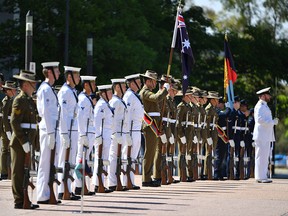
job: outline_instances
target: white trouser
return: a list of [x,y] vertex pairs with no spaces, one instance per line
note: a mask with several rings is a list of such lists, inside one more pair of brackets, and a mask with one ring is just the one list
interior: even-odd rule
[[[111,143],[111,137],[112,133],[111,129],[105,129],[103,130],[103,134],[102,159],[104,160],[108,160],[110,147]],[[99,145],[95,146],[95,152],[94,167],[92,180],[92,184],[96,185],[94,186],[99,186],[99,183],[97,175],[98,169],[98,151]],[[104,176],[103,172],[102,174],[102,181],[105,186]],[[104,166],[103,165],[103,169],[107,171],[106,167]]]
[[[69,159],[70,166],[74,165],[77,152],[78,144],[78,131],[75,130],[71,132],[71,136],[70,139],[71,141]],[[66,149],[64,148],[62,142],[59,149],[59,154],[58,167],[59,167],[63,168],[63,172],[65,171],[65,165]],[[61,184],[58,187],[58,193],[63,193],[64,191],[63,179],[63,175],[64,173],[59,173],[58,175],[58,179]],[[68,181],[68,186],[69,192],[72,192],[72,187],[70,179]],[[74,172],[71,168],[70,173],[70,175],[73,176],[73,172]],[[70,131],[67,132],[70,133]]]
[[[117,171],[117,158],[118,144],[116,140],[115,139],[111,139],[111,144],[109,154],[109,160],[110,164],[108,168],[108,174],[109,178],[107,179],[109,180],[108,183],[109,186],[116,186],[117,184],[116,169]],[[122,155],[123,143],[121,146],[121,155]],[[121,156],[121,161],[123,157]],[[123,138],[124,140],[124,137]]]
[[[132,134],[132,142],[131,153],[131,157],[132,161],[135,161],[137,159],[141,146],[141,131],[133,131]],[[122,154],[124,159],[127,159],[127,153],[128,147],[126,144],[122,149]],[[123,186],[127,186],[127,178],[128,172],[126,175],[122,175],[122,178]],[[132,172],[130,172],[130,176],[132,184],[134,185],[134,173]],[[135,169],[135,163],[132,163],[132,168]],[[126,166],[124,166],[124,170],[126,171]]]
[[[91,133],[88,133],[88,135],[89,149],[87,149],[85,155],[86,153],[86,158],[87,162],[89,160],[89,156],[91,152],[93,149],[95,134]],[[78,147],[76,159],[74,162],[76,165],[77,166],[82,158],[83,154],[83,146],[78,143]],[[78,178],[75,172],[74,171],[74,176],[73,174],[74,179],[75,187],[82,187],[82,178]],[[88,184],[87,186],[88,190],[90,187]],[[78,134],[78,138],[79,140],[79,136]],[[88,183],[87,181],[86,184]],[[83,164],[83,161],[82,162]]]
[[[37,178],[37,186],[36,184],[37,192],[37,201],[45,201],[49,199],[50,197],[50,190],[48,185],[49,181],[50,169],[50,162],[51,150],[48,146],[48,136],[46,132],[46,130],[41,130],[40,128],[39,132],[40,150],[40,154],[41,156],[39,162]],[[57,160],[56,154],[54,160],[54,165],[57,166]],[[56,144],[55,148],[58,145]]]
[[255,178],[256,180],[260,180],[267,179],[268,166],[269,162],[270,146],[270,142],[256,140],[255,143]]

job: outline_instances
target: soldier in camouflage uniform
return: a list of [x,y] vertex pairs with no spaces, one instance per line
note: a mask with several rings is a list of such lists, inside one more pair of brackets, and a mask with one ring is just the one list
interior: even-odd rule
[[[24,196],[23,189],[24,173],[25,155],[30,153],[31,148],[34,144],[35,139],[36,135],[36,105],[32,98],[32,94],[36,89],[36,82],[40,82],[40,80],[35,80],[35,73],[28,71],[24,71],[22,70],[19,75],[14,75],[13,77],[19,80],[19,84],[21,91],[15,98],[13,102],[12,107],[11,124],[13,132],[12,137],[10,143],[11,150],[11,154],[12,190],[14,198],[14,208],[19,209],[23,208]],[[40,206],[31,204],[30,208],[34,209]]]
[[[1,160],[2,165],[1,178],[3,179],[7,179],[11,171],[10,169],[11,159],[9,145],[12,135],[12,131],[10,123],[12,108],[12,106],[13,100],[17,93],[17,86],[15,82],[11,81],[7,81],[6,80],[5,85],[2,86],[4,91],[6,95],[4,99],[2,101],[3,105],[2,109],[3,119],[3,128],[4,132],[2,137]],[[11,178],[10,175],[9,178]]]
[[[159,139],[152,129],[148,126],[144,124],[143,128],[145,139],[145,149],[143,163],[142,186],[147,187],[155,187],[160,186],[161,172],[161,167],[158,167],[156,162],[157,158],[155,155],[161,154],[161,148],[159,148]],[[143,103],[145,112],[155,121],[158,126],[160,122],[160,113],[159,102],[163,100],[168,93],[170,86],[167,82],[163,85],[163,89],[159,89],[159,90],[156,94],[151,91],[156,87],[158,76],[156,72],[147,69],[146,73],[141,75],[144,80],[144,84],[143,88],[139,92],[141,99]],[[161,137],[162,142],[167,142],[167,139],[164,133]],[[151,177],[152,173],[152,170],[154,170],[154,175],[155,181],[152,181]]]
[[187,89],[186,93],[183,97],[182,100],[177,107],[177,121],[176,125],[177,129],[177,136],[179,153],[178,158],[178,163],[179,167],[178,167],[180,179],[180,181],[185,182],[190,182],[194,181],[190,171],[187,178],[187,171],[186,167],[187,165],[186,158],[189,160],[189,156],[186,157],[186,153],[187,149],[191,146],[192,140],[192,135],[193,127],[192,123],[193,121],[193,117],[191,112],[191,108],[189,104],[191,101],[192,93],[191,89]]
[[208,181],[213,179],[212,172],[212,164],[214,149],[217,143],[218,139],[218,133],[216,129],[215,124],[217,124],[218,120],[218,116],[216,108],[217,104],[218,106],[218,101],[220,97],[218,96],[218,92],[213,91],[209,91],[207,97],[209,101],[209,103],[206,107],[205,109],[207,114],[207,133],[208,137],[206,140],[206,158],[204,167],[204,171],[207,176]]

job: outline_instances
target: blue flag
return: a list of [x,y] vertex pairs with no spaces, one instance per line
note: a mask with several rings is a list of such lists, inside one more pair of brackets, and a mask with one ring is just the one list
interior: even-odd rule
[[177,31],[177,45],[181,52],[182,70],[182,89],[183,95],[185,95],[187,88],[188,90],[189,80],[190,74],[192,70],[192,66],[194,65],[194,59],[187,31],[185,23],[183,16],[182,16],[180,12],[177,19],[178,20]]

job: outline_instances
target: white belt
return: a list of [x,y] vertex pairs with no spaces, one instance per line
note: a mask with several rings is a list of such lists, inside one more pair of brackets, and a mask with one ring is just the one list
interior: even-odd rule
[[182,122],[181,123],[182,126],[188,125],[186,126],[190,125],[192,125],[194,124],[190,121],[186,121],[188,122],[184,121]]
[[242,128],[238,126],[234,127],[236,126],[233,126],[232,129],[241,130],[242,130]]
[[160,116],[160,112],[148,112],[147,114],[152,117],[155,116]]
[[162,121],[165,121],[171,123],[176,123],[176,119],[170,119],[169,117],[169,119],[165,117],[164,118],[163,116]]
[[22,123],[20,124],[21,128],[28,129],[36,129],[37,125],[38,124],[30,123]]

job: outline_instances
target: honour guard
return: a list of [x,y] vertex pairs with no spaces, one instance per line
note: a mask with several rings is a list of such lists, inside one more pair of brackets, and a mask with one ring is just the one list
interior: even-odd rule
[[[128,88],[123,97],[123,99],[127,106],[127,110],[126,121],[127,123],[125,129],[124,127],[125,133],[125,138],[126,144],[123,149],[122,153],[123,153],[124,158],[127,157],[127,160],[136,161],[140,150],[141,144],[141,131],[142,121],[144,114],[144,109],[142,101],[139,96],[137,92],[141,89],[141,85],[140,74],[133,74],[125,77]],[[123,185],[128,187],[127,176],[130,175],[131,185],[132,183],[132,188],[128,188],[131,189],[137,190],[141,188],[135,184],[134,178],[134,172],[126,170],[126,174],[123,178]],[[135,171],[135,163],[131,163],[131,167]],[[131,152],[129,156],[128,151],[129,147]]]
[[1,173],[1,178],[4,179],[11,179],[11,158],[9,146],[9,143],[11,139],[12,135],[12,130],[10,122],[11,118],[12,106],[13,100],[17,93],[17,85],[15,82],[11,81],[7,81],[6,80],[5,85],[2,86],[3,90],[4,93],[5,91],[6,96],[2,101],[3,105],[2,109],[3,119],[3,128],[4,132],[2,138],[1,159],[2,168]]
[[[37,92],[37,108],[39,115],[41,119],[39,126],[40,154],[41,155],[38,168],[37,183],[37,204],[49,204],[50,191],[48,183],[49,183],[50,165],[51,164],[46,161],[50,161],[51,154],[51,150],[55,149],[58,122],[59,120],[59,107],[58,98],[52,86],[53,86],[56,80],[58,80],[60,73],[59,68],[59,62],[44,62],[42,64],[43,68],[42,72],[45,78],[45,80],[41,84]],[[58,160],[54,158],[54,164],[57,164]]]
[[[156,187],[161,186],[161,181],[158,180],[161,179],[161,171],[160,167],[157,167],[156,160],[156,156],[161,149],[159,149],[159,131],[158,127],[160,122],[160,109],[158,103],[164,99],[168,93],[170,86],[168,82],[163,85],[163,89],[159,89],[156,94],[151,91],[155,88],[158,80],[158,76],[156,72],[150,70],[146,70],[145,74],[141,74],[141,77],[143,77],[144,85],[140,92],[140,96],[142,100],[144,105],[144,109],[147,114],[149,121],[150,126],[144,124],[143,128],[145,139],[145,149],[143,163],[142,168],[143,166],[142,181],[142,186],[147,187]],[[152,169],[154,172],[154,178],[157,180],[152,181],[151,177],[152,175]]]
[[[77,116],[78,124],[78,147],[76,159],[75,163],[77,168],[81,167],[81,169],[85,169],[85,174],[88,178],[92,176],[92,172],[90,168],[87,163],[90,155],[93,149],[95,136],[94,115],[94,107],[96,103],[92,99],[91,95],[95,94],[96,88],[96,76],[81,76],[83,90],[78,96],[78,112]],[[82,172],[75,168],[75,172],[74,176],[75,182],[75,195],[81,195],[82,188],[82,184],[83,178],[86,185],[87,186],[83,186],[88,190],[84,190],[84,195],[93,195],[95,192],[89,191],[90,185],[86,184],[85,180],[86,176],[82,176]],[[86,158],[83,158],[83,151],[85,151]],[[81,165],[85,164],[85,168]]]
[[106,166],[103,166],[109,164],[108,157],[109,159],[109,153],[111,142],[112,128],[114,112],[113,108],[109,105],[109,101],[112,97],[112,85],[111,84],[107,85],[101,85],[97,87],[100,92],[100,98],[96,104],[94,111],[95,136],[95,158],[92,182],[95,186],[95,192],[104,193],[102,192],[108,193],[113,191],[104,186],[104,175],[107,176]]
[[207,97],[209,101],[209,104],[207,105],[205,109],[207,114],[207,131],[206,148],[206,158],[205,162],[204,171],[206,173],[208,181],[213,179],[213,163],[214,149],[217,143],[218,139],[218,133],[216,129],[216,125],[218,121],[218,115],[216,109],[217,106],[219,101],[218,101],[220,97],[218,96],[218,92],[213,91],[209,91]]
[[[108,169],[109,189],[114,190],[112,191],[119,190],[127,190],[127,186],[123,187],[120,178],[122,167],[121,168],[122,160],[122,154],[121,156],[122,149],[126,143],[124,143],[125,139],[124,129],[126,122],[127,110],[127,106],[122,98],[125,92],[126,92],[126,88],[125,79],[111,79],[112,85],[114,93],[111,100],[108,102],[114,111],[114,115],[113,119],[112,130],[111,144],[109,153],[109,157],[110,165]],[[120,188],[117,188],[117,185],[120,185]],[[131,139],[128,140],[131,142]]]
[[26,208],[32,209],[39,208],[39,205],[35,205],[30,202],[28,195],[27,189],[29,181],[30,153],[31,147],[34,143],[36,135],[36,115],[37,109],[35,104],[32,98],[32,94],[36,89],[36,83],[41,81],[35,79],[35,75],[33,72],[21,70],[19,75],[14,75],[13,77],[19,80],[19,86],[21,90],[19,94],[15,97],[12,105],[11,124],[13,132],[12,137],[10,142],[11,152],[11,160],[12,164],[11,168],[12,178],[12,190],[14,198],[14,208],[19,209]]
[[76,90],[75,86],[79,84],[80,80],[80,72],[81,68],[66,66],[64,66],[64,73],[66,81],[59,91],[58,93],[58,97],[60,108],[61,109],[59,126],[60,140],[61,146],[60,144],[59,159],[58,166],[63,168],[63,174],[59,174],[59,182],[62,182],[58,189],[58,199],[65,199],[76,200],[80,199],[80,196],[76,196],[72,191],[72,186],[71,181],[67,178],[73,179],[71,174],[70,167],[70,163],[74,165],[78,146],[77,142],[78,140],[78,126],[77,117],[78,99]]
[[[190,182],[194,181],[191,175],[187,177],[187,166],[186,159],[191,160],[190,156],[186,156],[188,142],[192,142],[192,119],[191,108],[189,104],[191,101],[193,91],[192,93],[191,89],[187,89],[186,93],[182,96],[182,100],[177,107],[177,120],[176,124],[177,130],[177,136],[179,153],[178,158],[179,171],[180,181],[183,182]],[[179,95],[183,93],[178,93]]]

